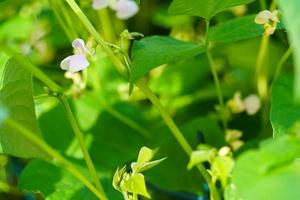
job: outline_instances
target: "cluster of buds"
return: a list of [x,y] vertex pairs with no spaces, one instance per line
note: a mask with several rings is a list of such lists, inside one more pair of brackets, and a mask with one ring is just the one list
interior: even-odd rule
[[279,14],[278,10],[276,10],[272,11],[272,12],[268,10],[264,10],[257,14],[256,18],[255,19],[255,23],[259,24],[264,26],[265,31],[264,34],[268,36],[272,35],[276,31],[277,25],[280,21],[279,20]]
[[113,10],[116,11],[116,16],[120,19],[125,20],[130,18],[134,16],[139,10],[139,8],[136,2],[132,0],[93,0],[93,2],[92,7],[97,10],[103,9],[109,7]]
[[243,135],[242,131],[238,130],[227,129],[226,132],[225,139],[226,141],[230,146],[233,150],[233,151],[237,151],[238,149],[244,145],[244,141],[241,140],[242,135]]

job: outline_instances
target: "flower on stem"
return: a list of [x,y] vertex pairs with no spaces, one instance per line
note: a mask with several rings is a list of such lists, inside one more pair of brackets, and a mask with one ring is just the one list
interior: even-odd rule
[[61,67],[61,69],[65,70],[71,73],[79,72],[79,71],[83,70],[89,66],[89,63],[86,56],[88,55],[92,55],[95,53],[92,51],[88,50],[83,40],[81,39],[76,39],[72,42],[72,46],[74,49],[74,55],[69,56],[62,61],[60,65]]
[[241,113],[245,111],[248,115],[254,115],[260,110],[261,106],[261,102],[258,96],[259,95],[253,94],[248,96],[243,100],[240,92],[236,92],[234,95],[234,97],[227,102],[227,107],[230,109],[233,114],[236,114]]
[[257,24],[264,25],[265,32],[263,33],[268,36],[273,34],[275,31],[277,27],[277,23],[279,23],[279,14],[278,10],[276,10],[272,11],[272,12],[268,10],[264,10],[257,14],[257,15],[255,19],[255,23]]
[[131,0],[93,0],[92,7],[96,10],[104,9],[105,8],[109,7],[116,11],[116,16],[120,19],[125,20],[130,18],[137,14],[139,10],[139,7],[135,1]]

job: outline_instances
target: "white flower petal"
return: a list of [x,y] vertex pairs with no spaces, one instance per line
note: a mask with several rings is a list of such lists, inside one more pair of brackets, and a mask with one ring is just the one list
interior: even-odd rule
[[244,99],[245,109],[248,115],[252,115],[256,114],[259,110],[261,106],[261,103],[259,97],[256,95],[249,95],[248,97]]
[[86,46],[84,41],[82,39],[78,38],[76,39],[72,42],[72,46],[75,50],[77,55],[78,54],[85,55],[86,53],[90,53]]
[[269,22],[271,19],[272,14],[269,10],[266,10],[259,12],[256,17],[255,19],[255,23],[260,24],[264,24],[269,23]]
[[280,22],[279,17],[279,11],[278,10],[274,10],[271,14],[270,19],[275,22],[279,23]]
[[117,13],[116,14],[118,18],[124,20],[128,19],[132,17],[139,11],[139,7],[136,2],[135,2],[131,0],[118,0],[118,3],[117,1],[115,9]]
[[69,70],[69,68],[72,56],[70,56],[66,58],[62,61],[61,61],[60,65],[61,69],[65,70]]
[[84,55],[79,55],[73,55],[68,57],[61,62],[61,68],[70,72],[73,73],[80,71],[88,67],[89,66],[89,62],[88,61]]
[[109,6],[110,4],[109,0],[93,0],[92,7],[96,10],[104,9],[105,8]]

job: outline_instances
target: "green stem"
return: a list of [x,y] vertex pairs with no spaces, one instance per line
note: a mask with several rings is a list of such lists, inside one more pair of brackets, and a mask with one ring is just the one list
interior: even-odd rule
[[[217,91],[219,104],[221,106],[221,110],[222,112],[225,107],[224,99],[221,87],[220,81],[217,70],[215,66],[213,58],[211,53],[209,49],[209,43],[208,38],[210,25],[210,21],[208,20],[206,20],[206,29],[205,42],[207,59],[208,59],[210,67],[213,77],[215,85]],[[223,116],[223,114],[221,114],[221,118],[224,130],[228,129],[227,128],[227,121]]]
[[135,130],[139,133],[144,137],[148,139],[152,138],[151,137],[151,133],[148,130],[141,126],[137,123],[121,113],[110,106],[102,101],[96,96],[94,94],[90,93],[90,94],[94,101],[96,101],[102,108],[113,116],[117,119],[133,129],[134,130]]
[[5,123],[8,127],[13,129],[15,130],[25,138],[50,157],[56,163],[60,166],[64,168],[80,181],[93,193],[101,200],[105,200],[107,199],[104,194],[100,192],[86,179],[84,175],[83,175],[68,161],[58,153],[55,150],[29,130],[17,122],[12,119],[7,119]]
[[274,76],[274,80],[277,79],[280,74],[281,71],[284,64],[291,55],[292,53],[292,49],[290,46],[289,48],[281,58],[278,63],[276,69],[275,75]]
[[256,72],[257,88],[259,96],[264,100],[266,100],[268,96],[268,88],[267,71],[266,67],[264,67],[266,55],[267,55],[270,36],[264,35],[263,34],[261,42],[257,59],[256,64]]
[[[103,194],[105,194],[104,190],[100,182],[95,168],[93,163],[91,159],[88,151],[86,147],[84,137],[78,126],[76,121],[69,104],[65,96],[63,95],[58,98],[61,100],[62,104],[63,105],[68,119],[74,132],[84,156],[85,161],[89,170],[91,176],[95,184],[97,189]],[[106,196],[105,199],[107,199]]]

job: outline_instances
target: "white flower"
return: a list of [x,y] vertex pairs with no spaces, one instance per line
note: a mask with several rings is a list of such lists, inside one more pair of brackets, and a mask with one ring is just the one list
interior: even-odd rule
[[92,7],[96,10],[104,9],[105,8],[109,6],[110,5],[110,1],[108,0],[93,0]]
[[262,25],[264,25],[265,32],[263,33],[266,35],[272,35],[275,31],[277,27],[277,23],[279,23],[279,14],[278,10],[276,10],[272,11],[272,12],[268,10],[264,10],[257,14],[257,15],[255,18],[255,23]]
[[132,17],[139,11],[139,7],[138,7],[137,3],[131,0],[118,0],[116,4],[115,11],[116,9],[116,14],[119,19],[124,19],[122,20],[128,19]]
[[69,72],[74,73],[83,70],[89,66],[89,63],[86,57],[87,54],[91,55],[94,53],[87,49],[87,48],[83,40],[81,39],[76,39],[72,42],[72,46],[74,49],[75,54],[70,56],[69,56],[62,61],[60,65],[61,67],[61,69],[66,70]]
[[248,97],[244,99],[244,103],[246,112],[248,115],[252,115],[256,114],[259,110],[261,106],[261,103],[259,97],[256,95],[249,95]]
[[109,7],[112,9],[116,11],[116,16],[120,19],[124,20],[128,19],[132,17],[139,11],[139,7],[135,1],[131,0],[93,0],[92,7],[97,10],[103,9]]

